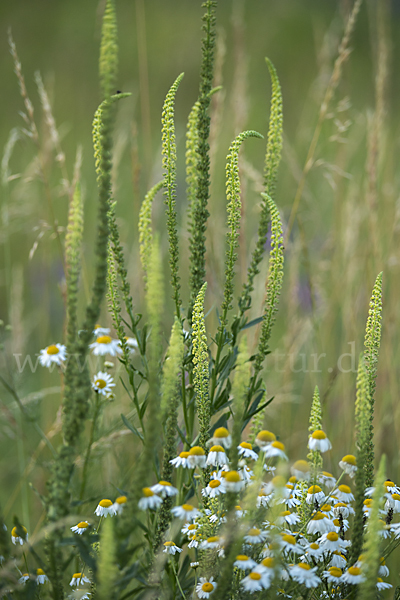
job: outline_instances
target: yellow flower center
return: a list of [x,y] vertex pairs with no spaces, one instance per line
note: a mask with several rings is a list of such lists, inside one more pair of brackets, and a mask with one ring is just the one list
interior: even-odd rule
[[285,448],[284,444],[278,441],[273,441],[271,445],[275,448],[280,450],[283,451],[285,450]]
[[271,432],[266,430],[263,430],[258,433],[256,440],[258,440],[265,443],[276,441],[276,437],[275,434]]
[[209,582],[205,582],[202,586],[202,591],[209,593],[213,591],[214,587],[214,585],[213,584]]
[[105,335],[97,338],[96,342],[99,344],[110,344],[112,340],[110,336],[106,335]]
[[282,476],[275,476],[272,480],[271,482],[275,488],[276,487],[283,488],[285,485],[285,478]]
[[350,494],[351,492],[351,488],[349,486],[345,485],[340,485],[338,489],[339,489],[339,491],[346,494]]
[[331,576],[339,578],[342,574],[342,570],[340,568],[336,567],[331,567],[328,569]]
[[325,504],[321,507],[321,511],[325,512],[329,512],[331,509],[331,505],[327,504]]
[[246,442],[242,442],[241,444],[240,442],[240,447],[243,447],[241,448],[252,450],[252,444]]
[[99,502],[99,505],[104,508],[109,508],[113,504],[111,500],[107,499],[104,499]]
[[372,505],[372,499],[365,499],[363,502],[364,505],[368,507],[371,507]]
[[287,543],[291,545],[295,545],[296,544],[296,540],[295,540],[294,536],[287,534],[283,536],[282,535],[282,540]]
[[213,438],[226,438],[230,435],[229,434],[228,430],[224,427],[219,427],[221,428],[217,428],[214,433]]
[[184,451],[180,453],[179,456],[180,458],[184,458],[185,459],[189,456],[189,452],[185,451]]
[[312,494],[313,495],[318,493],[322,491],[320,487],[318,485],[314,485],[308,488],[308,494]]
[[37,575],[43,575],[45,574],[43,570],[40,568],[38,568],[37,571]]
[[295,476],[291,476],[289,479],[289,483],[291,484],[295,484],[297,482],[297,478]]
[[[18,537],[17,528],[18,527],[13,527],[12,531],[11,533],[12,537]],[[22,529],[25,535],[27,534],[27,529],[25,527],[21,526]]]
[[221,484],[222,483],[218,480],[211,480],[209,484],[209,487],[213,489],[219,487]]
[[256,536],[260,535],[260,530],[257,528],[253,528],[249,530],[248,535],[252,536]]
[[47,354],[52,355],[56,355],[60,352],[59,348],[55,345],[51,345],[46,349]]
[[288,510],[281,512],[281,516],[284,517],[289,515],[292,513]]
[[207,540],[208,543],[214,543],[219,541],[219,536],[211,536],[213,537],[209,537]]
[[159,485],[167,486],[171,486],[173,485],[169,482],[161,480],[160,482],[159,480]]
[[205,454],[205,452],[202,447],[199,446],[195,446],[190,449],[189,454],[191,456],[204,456]]
[[327,535],[327,539],[332,542],[334,542],[338,541],[339,537],[337,533],[335,532],[329,532]]
[[196,524],[191,524],[188,526],[188,530],[195,530],[197,526]]
[[361,569],[357,567],[351,566],[353,567],[349,567],[348,572],[351,575],[355,576],[359,576],[361,573]]
[[105,380],[103,379],[97,379],[95,382],[95,386],[98,388],[102,389],[106,387],[107,384]]
[[74,579],[80,579],[82,574],[80,573],[74,573],[73,576]]
[[192,511],[193,510],[193,506],[189,504],[183,504],[182,507],[182,509],[188,512]]
[[223,447],[219,445],[215,445],[211,447],[210,452],[220,452],[225,453],[225,451]]
[[263,559],[261,564],[265,567],[269,568],[273,568],[275,563],[274,559],[271,557],[266,557],[268,558]]
[[116,499],[116,503],[120,504],[119,505],[123,504],[127,502],[127,497],[125,496],[121,496]]
[[314,542],[315,543],[310,544],[310,548],[314,550],[318,550],[319,548],[319,544],[318,544]]
[[326,439],[326,434],[321,430],[317,430],[313,432],[311,437],[314,439],[321,440]]
[[317,520],[321,520],[325,518],[325,515],[323,513],[319,511],[320,512],[318,512],[313,516],[312,520],[317,521]]
[[299,562],[297,566],[305,570],[310,570],[311,566],[307,564],[302,562],[300,564]]
[[353,455],[345,455],[342,460],[342,462],[349,464],[353,466],[356,466],[356,457]]
[[249,575],[249,578],[253,580],[257,581],[261,579],[261,575],[259,573],[255,572],[251,572]]
[[87,528],[89,524],[88,522],[79,522],[77,526],[79,528]]
[[336,527],[340,527],[341,525],[341,523],[339,519],[334,519],[333,522]]
[[248,560],[248,556],[244,555],[238,555],[237,557],[236,555],[236,560],[239,561],[246,561]]
[[297,460],[293,465],[293,469],[294,469],[303,473],[305,473],[309,472],[310,468],[308,462],[304,460],[300,459],[302,460]]
[[225,477],[226,481],[230,482],[231,483],[236,483],[240,482],[240,476],[238,472],[236,471],[230,471],[226,473]]
[[399,501],[400,499],[400,495],[396,493],[392,494],[392,499],[395,500]]
[[333,478],[333,475],[332,474],[328,472],[322,471],[322,475],[323,475],[328,478]]
[[148,487],[146,487],[142,489],[144,497],[150,497],[154,495],[154,492]]
[[176,544],[172,541],[167,541],[169,542],[165,542],[164,545],[164,546],[169,547],[173,546]]

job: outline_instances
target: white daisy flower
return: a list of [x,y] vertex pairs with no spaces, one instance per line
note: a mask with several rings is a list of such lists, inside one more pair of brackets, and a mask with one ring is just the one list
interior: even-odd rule
[[38,585],[41,585],[47,583],[45,582],[49,582],[49,578],[47,576],[41,568],[38,568],[36,572],[36,581]]
[[223,447],[219,445],[215,445],[211,447],[208,455],[206,464],[213,466],[222,466],[228,463],[228,459],[225,451]]
[[276,436],[272,432],[265,430],[261,430],[257,435],[255,441],[256,445],[262,450],[264,451],[267,446],[273,442],[276,441]]
[[125,339],[127,346],[128,346],[130,355],[131,355],[135,354],[139,347],[138,343],[136,339],[137,338],[129,337],[125,337]]
[[301,501],[297,498],[292,495],[289,496],[289,497],[285,499],[285,503],[289,509],[299,506],[301,503]]
[[223,479],[223,484],[226,491],[232,492],[236,492],[242,489],[244,483],[239,474],[238,471],[227,471]]
[[215,590],[217,585],[212,576],[208,579],[204,577],[200,577],[199,582],[196,587],[196,592],[198,597],[204,599],[202,598],[208,599]]
[[267,507],[269,502],[272,497],[272,495],[271,494],[267,495],[264,490],[261,490],[257,497],[256,504],[258,509],[260,506]]
[[114,340],[108,335],[102,335],[97,338],[95,342],[89,345],[89,347],[93,352],[94,355],[99,356],[103,356],[109,354],[112,356],[115,356],[119,354],[122,354],[122,350],[120,346],[119,340]]
[[195,467],[206,468],[206,460],[205,452],[203,448],[199,446],[193,446],[190,450],[187,459],[189,464],[191,468],[197,468]]
[[185,523],[183,527],[181,529],[181,533],[185,535],[185,534],[190,538],[194,536],[198,527],[198,524],[196,523]]
[[90,583],[90,581],[86,576],[81,573],[74,573],[71,580],[69,584],[71,586],[77,586],[82,585],[85,583]]
[[217,497],[219,495],[227,492],[222,484],[221,480],[217,479],[212,479],[209,483],[206,488],[202,489],[202,494],[203,496],[207,496],[211,498]]
[[49,367],[53,364],[58,364],[56,365],[61,366],[66,359],[66,346],[58,343],[50,345],[44,349],[40,350],[39,360],[42,366]]
[[197,548],[199,546],[199,542],[195,534],[192,538],[188,545],[188,548]]
[[308,446],[311,451],[318,451],[323,453],[331,449],[332,445],[325,433],[321,430],[317,430],[312,433],[313,434],[309,437]]
[[27,573],[25,573],[19,578],[18,583],[20,584],[24,584],[30,579],[30,575]]
[[310,487],[309,486],[306,498],[306,502],[309,504],[313,504],[318,501],[318,504],[322,504],[325,499],[325,495],[324,493],[318,485],[314,485]]
[[381,557],[380,562],[380,566],[378,571],[378,575],[381,577],[388,577],[389,575],[389,570],[387,566],[386,565],[384,557]]
[[336,489],[334,493],[337,497],[339,502],[343,502],[348,503],[354,501],[354,496],[351,491],[350,487],[346,485],[340,485],[337,490]]
[[323,471],[319,474],[318,481],[319,485],[323,485],[329,490],[334,488],[336,484],[336,479],[331,473],[324,471]]
[[138,501],[138,506],[141,510],[152,509],[157,509],[162,504],[163,500],[152,491],[149,487],[142,488],[143,494],[142,498]]
[[290,534],[286,534],[282,536],[280,543],[283,552],[292,552],[296,554],[301,554],[304,552],[304,548],[298,544],[297,545],[296,540],[294,536]]
[[352,478],[354,477],[357,470],[356,461],[356,457],[353,455],[345,455],[339,463],[339,465],[343,470],[346,473]]
[[249,544],[255,544],[260,543],[265,541],[267,537],[267,533],[257,528],[251,528],[248,532],[244,537],[244,541]]
[[193,561],[195,562],[191,562],[190,565],[191,568],[196,569],[199,565],[200,563],[197,561]]
[[153,492],[159,495],[163,498],[167,497],[174,496],[178,493],[178,489],[172,486],[172,484],[166,481],[161,480],[150,488]]
[[182,548],[180,548],[172,541],[168,541],[164,543],[165,549],[164,547],[163,553],[165,553],[175,555],[177,552],[180,553],[182,552]]
[[176,468],[180,467],[187,468],[191,468],[188,460],[189,452],[185,451],[183,451],[175,458],[169,461]]
[[238,450],[239,455],[244,457],[255,460],[259,459],[257,453],[252,450],[252,444],[245,442],[241,442],[237,448]]
[[72,532],[82,535],[88,529],[89,525],[90,524],[86,521],[81,521],[83,522],[79,522],[77,525],[70,528]]
[[71,592],[73,593],[69,595],[70,600],[89,600],[90,598],[90,593],[88,590],[80,589],[76,589]]
[[346,532],[349,528],[350,527],[348,519],[343,518],[341,519],[336,518],[338,519],[333,519],[333,523],[335,527],[335,532],[340,534],[341,530],[342,531]]
[[114,501],[113,507],[115,514],[121,514],[124,508],[127,501],[127,497],[124,495],[116,498],[115,503]]
[[[14,545],[18,544],[23,545],[23,543],[28,541],[28,535],[27,530],[25,527],[21,526],[18,527],[14,526],[11,532],[11,540]],[[25,537],[21,537],[18,533],[23,533]]]
[[386,582],[382,582],[384,581],[382,579],[378,577],[376,585],[376,588],[380,591],[387,589],[389,589],[393,587],[392,585]]
[[301,557],[301,559],[310,560],[316,559],[317,560],[321,557],[323,556],[323,548],[321,548],[319,544],[315,542],[313,542],[307,546],[307,550],[305,555]]
[[245,555],[237,555],[234,563],[233,563],[235,568],[236,567],[242,570],[244,570],[251,569],[257,565],[257,563],[252,559]]
[[248,511],[244,511],[240,505],[236,505],[235,508],[235,514],[237,518],[237,519],[241,519],[246,513]]
[[386,539],[391,537],[391,529],[390,525],[387,525],[386,522],[381,519],[379,521],[380,527],[379,534],[381,538]]
[[255,592],[260,591],[269,587],[269,581],[263,578],[262,574],[254,571],[252,571],[247,577],[243,578],[240,582],[244,589],[245,590],[251,593]]
[[346,540],[342,540],[336,532],[329,532],[322,535],[318,541],[322,548],[325,553],[328,552],[340,551],[346,548],[351,545],[351,542]]
[[260,564],[258,564],[253,568],[254,572],[260,573],[265,581],[267,579],[272,580],[275,574],[274,571],[277,568],[275,558],[271,556],[263,559]]
[[228,430],[224,427],[220,427],[215,430],[211,439],[212,444],[215,445],[220,445],[224,447],[225,449],[229,449],[231,445],[232,441],[231,436]]
[[343,502],[339,502],[334,505],[332,511],[334,518],[338,518],[340,514],[344,519],[348,518],[350,514],[354,514],[355,512],[353,508],[349,505]]
[[105,335],[109,335],[110,333],[110,329],[108,328],[101,327],[100,325],[96,325],[94,330],[93,332],[96,337],[99,337]]
[[305,563],[297,563],[299,564],[289,567],[289,572],[292,579],[297,582],[305,585],[307,589],[317,587],[321,582],[321,580],[316,574],[318,567],[311,568],[309,564]]
[[355,585],[360,583],[364,581],[365,577],[362,573],[360,568],[355,566],[351,566],[353,567],[349,567],[342,577],[342,582],[349,584]]
[[331,560],[329,564],[329,566],[331,566],[339,568],[343,570],[346,567],[347,563],[346,557],[339,552],[333,552]]
[[108,499],[104,499],[99,502],[99,503],[95,511],[96,516],[101,516],[106,518],[108,515],[113,516],[115,515],[115,511],[114,509],[113,502]]
[[330,531],[335,531],[335,526],[332,520],[328,519],[323,513],[319,511],[312,518],[309,522],[307,526],[307,533],[311,534],[311,535],[315,534],[319,534],[321,535]]
[[309,481],[310,477],[310,466],[308,461],[302,459],[296,461],[292,466],[290,470],[292,474],[296,479]]
[[285,524],[293,525],[299,522],[300,521],[300,517],[296,513],[292,513],[288,510],[281,512],[279,516],[276,519],[276,523],[279,527]]
[[199,548],[202,549],[213,549],[220,548],[223,542],[222,538],[218,536],[212,536],[201,542]]
[[285,453],[285,448],[284,444],[278,441],[274,441],[264,450],[265,456],[265,458],[270,458],[277,457],[283,460],[288,460],[288,458],[286,454]]
[[394,513],[399,513],[400,511],[400,495],[395,493],[393,493],[387,499],[385,505],[385,509],[387,510],[392,509]]
[[186,521],[191,521],[200,515],[200,511],[196,508],[189,504],[184,504],[180,506],[176,506],[171,509],[172,514],[176,517],[182,519]]
[[322,573],[323,576],[329,583],[338,584],[342,581],[342,574],[343,574],[341,569],[337,567],[330,567],[330,568]]
[[94,391],[101,394],[105,396],[112,392],[112,387],[116,387],[112,376],[105,372],[100,371],[93,377],[92,387]]

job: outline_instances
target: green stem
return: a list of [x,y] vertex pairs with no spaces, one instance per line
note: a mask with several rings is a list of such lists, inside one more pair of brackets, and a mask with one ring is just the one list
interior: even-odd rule
[[94,394],[96,398],[95,403],[95,408],[91,426],[90,437],[85,457],[80,494],[79,498],[82,502],[86,486],[87,480],[87,472],[90,458],[91,450],[94,440],[98,416],[99,416],[101,404],[99,398],[99,393]]
[[171,558],[170,561],[177,583],[179,589],[184,600],[186,600],[186,598],[180,584],[179,580],[175,566],[174,561],[175,560]]

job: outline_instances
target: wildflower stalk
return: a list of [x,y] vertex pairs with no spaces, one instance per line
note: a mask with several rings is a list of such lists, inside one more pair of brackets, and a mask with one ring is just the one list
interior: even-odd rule
[[119,574],[118,564],[117,566],[116,541],[114,535],[114,528],[112,519],[105,519],[100,540],[98,567],[98,586],[96,596],[101,600],[108,600],[114,596],[113,590]]
[[99,65],[99,77],[102,94],[105,99],[111,96],[115,91],[118,68],[118,37],[115,8],[114,0],[107,0],[102,23],[100,54]]
[[368,448],[367,452],[365,468],[366,478],[366,485],[371,486],[373,481],[374,461],[373,426],[374,404],[374,396],[376,385],[375,381],[376,377],[381,335],[382,305],[382,271],[376,279],[369,305],[369,312],[367,321],[364,345],[365,345],[365,365],[368,373],[369,393],[370,406],[369,425],[369,433],[366,442]]
[[65,241],[66,275],[67,303],[67,345],[71,346],[76,341],[77,329],[77,314],[78,292],[81,258],[81,247],[83,232],[83,206],[80,187],[78,184],[71,199],[69,210],[67,230]]
[[[280,83],[274,66],[270,60],[266,58],[267,63],[271,79],[272,89],[268,135],[268,140],[265,158],[264,173],[264,177],[265,193],[273,200],[275,199],[275,194],[277,175],[281,156],[283,139],[282,130],[283,125],[282,108],[282,97]],[[247,274],[247,280],[243,287],[243,290],[239,302],[239,314],[238,319],[240,319],[244,313],[251,305],[251,294],[254,288],[254,280],[259,271],[258,267],[263,257],[266,238],[268,230],[270,210],[268,203],[264,197],[260,215],[256,246],[253,251]]]
[[238,244],[241,214],[240,185],[238,161],[240,148],[243,141],[250,137],[262,138],[261,134],[251,130],[240,133],[235,139],[231,145],[226,160],[226,194],[228,202],[227,206],[228,218],[228,230],[226,238],[228,247],[226,252],[225,269],[224,299],[221,308],[221,312],[220,323],[216,337],[217,347],[217,351],[212,374],[211,393],[211,398],[213,401],[217,382],[217,377],[221,355],[227,338],[226,328],[228,311],[232,308],[233,291],[234,267],[238,256],[236,250]]
[[209,437],[209,426],[211,415],[211,411],[209,391],[209,375],[208,352],[204,315],[204,302],[207,285],[205,281],[198,294],[193,309],[192,330],[193,328],[192,339],[193,347],[194,383],[197,411],[199,422],[199,444],[204,450],[208,449],[206,445]]
[[169,243],[169,248],[171,276],[171,282],[176,311],[176,316],[180,319],[180,307],[181,303],[179,277],[178,273],[179,265],[179,252],[177,230],[177,218],[175,206],[176,202],[176,149],[174,115],[174,104],[176,92],[184,74],[182,73],[177,78],[171,87],[167,95],[163,106],[162,117],[162,160],[164,172],[165,203],[167,206],[167,224]]
[[370,421],[370,396],[368,376],[364,359],[361,354],[359,361],[357,377],[357,386],[355,410],[356,428],[356,456],[357,470],[355,474],[355,511],[350,559],[350,563],[353,564],[357,561],[362,549],[364,530],[364,504],[367,473],[366,469],[368,453],[368,444]]
[[152,213],[152,204],[156,194],[162,189],[164,183],[162,180],[152,187],[146,195],[142,203],[139,214],[139,221],[138,225],[139,235],[139,242],[140,258],[144,274],[145,288],[147,285],[148,272],[151,259],[152,247],[153,241],[151,211]]
[[[163,423],[166,418],[165,433],[165,438],[163,454],[163,459],[161,471],[161,480],[171,482],[172,479],[173,467],[170,462],[176,455],[176,434],[178,422],[178,412],[180,385],[180,378],[184,353],[184,345],[182,329],[180,321],[175,317],[170,338],[168,353],[167,357],[164,363],[164,368],[161,394],[161,415]],[[172,497],[166,497],[163,502],[159,514],[156,534],[154,540],[154,551],[156,551],[162,541],[162,537],[169,525],[171,518]]]
[[205,279],[206,272],[205,265],[205,236],[207,220],[209,215],[207,207],[209,197],[210,177],[209,139],[210,129],[210,118],[209,114],[210,94],[212,87],[214,63],[215,37],[215,13],[217,3],[213,0],[207,0],[202,5],[206,10],[203,19],[203,30],[205,35],[202,42],[202,61],[200,78],[199,105],[197,120],[198,133],[197,146],[198,155],[197,164],[197,180],[196,201],[191,210],[191,221],[193,225],[189,242],[190,260],[190,282],[191,298],[188,314],[190,323],[193,306]]
[[[322,429],[322,411],[321,407],[319,391],[318,386],[316,386],[314,392],[311,409],[308,429],[311,434],[316,431]],[[316,450],[311,450],[307,457],[311,464],[313,475],[313,479],[315,479],[317,471],[321,469],[323,465],[323,461],[322,456],[320,451]]]
[[374,484],[375,489],[372,498],[372,506],[368,520],[368,526],[365,535],[365,542],[363,550],[363,572],[365,575],[365,580],[360,584],[357,596],[360,600],[375,600],[376,596],[376,585],[380,563],[381,551],[381,539],[380,535],[381,527],[380,514],[379,516],[380,506],[380,501],[384,494],[384,487],[386,463],[386,458],[384,454],[381,458]]

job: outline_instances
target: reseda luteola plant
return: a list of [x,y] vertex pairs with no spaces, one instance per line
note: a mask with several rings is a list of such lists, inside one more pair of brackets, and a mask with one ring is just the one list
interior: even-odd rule
[[[204,2],[202,62],[199,98],[189,115],[186,142],[186,172],[190,243],[189,304],[184,308],[179,275],[179,246],[176,204],[176,161],[174,101],[184,74],[179,75],[166,96],[162,114],[162,152],[164,176],[145,196],[139,215],[139,240],[148,322],[142,325],[142,315],[136,314],[116,218],[117,205],[111,194],[112,141],[115,102],[129,94],[114,94],[117,75],[117,33],[114,0],[107,0],[103,23],[100,59],[100,80],[103,99],[94,117],[93,136],[99,196],[99,215],[95,279],[84,322],[79,325],[77,308],[83,223],[83,208],[79,185],[71,198],[65,247],[67,294],[66,344],[53,344],[41,351],[41,365],[64,367],[63,442],[54,458],[45,499],[46,522],[42,537],[33,540],[17,518],[10,534],[0,525],[1,574],[0,589],[6,598],[49,597],[60,600],[67,594],[76,599],[177,598],[223,599],[250,598],[378,598],[381,591],[390,587],[385,559],[400,543],[400,488],[385,478],[384,458],[374,479],[373,404],[381,332],[382,274],[378,275],[372,294],[365,338],[365,354],[360,356],[356,384],[355,418],[356,422],[355,455],[349,453],[339,462],[340,476],[323,471],[323,456],[332,446],[324,430],[320,392],[316,386],[311,406],[307,460],[297,460],[289,466],[284,444],[264,426],[268,403],[262,368],[267,355],[282,286],[284,255],[282,225],[275,199],[276,182],[282,146],[282,99],[278,76],[270,60],[266,59],[272,83],[272,91],[259,230],[236,312],[234,316],[235,274],[241,215],[241,194],[238,163],[240,146],[248,137],[263,138],[257,131],[241,132],[230,145],[226,163],[227,228],[224,294],[216,333],[209,335],[205,314],[206,291],[205,247],[209,192],[209,111],[213,77],[216,1]],[[120,422],[134,434],[138,445],[135,471],[128,489],[119,491],[117,499],[102,498],[91,515],[76,519],[90,502],[87,478],[99,418],[113,395],[114,382],[106,356],[117,357],[125,370],[122,383],[132,402],[133,414]],[[164,281],[158,233],[152,230],[152,205],[162,188],[165,196],[172,294],[175,314],[166,352],[163,348]],[[247,317],[269,227],[271,239],[263,316],[249,322]],[[105,292],[118,339],[111,338],[110,330],[97,324]],[[250,357],[245,329],[261,324],[257,351]],[[102,360],[102,369],[91,377],[85,360],[90,350]],[[91,419],[89,441],[82,440],[85,421]],[[84,456],[82,470],[76,467],[78,452]]]

